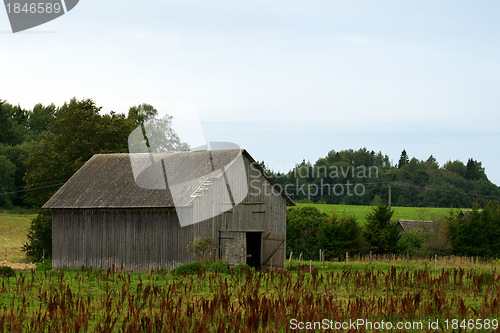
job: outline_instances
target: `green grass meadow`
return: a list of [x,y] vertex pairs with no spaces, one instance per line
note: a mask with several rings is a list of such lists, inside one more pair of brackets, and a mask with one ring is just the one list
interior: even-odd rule
[[[391,207],[394,211],[393,220],[403,219],[412,220],[436,220],[444,217],[449,216],[450,212],[457,212],[461,209],[441,208],[417,207]],[[373,207],[373,206],[340,205],[322,204],[296,203],[297,207],[312,206],[317,208],[321,211],[330,215],[335,211],[338,216],[342,217],[352,215],[361,223],[366,222],[366,215],[370,213]]]

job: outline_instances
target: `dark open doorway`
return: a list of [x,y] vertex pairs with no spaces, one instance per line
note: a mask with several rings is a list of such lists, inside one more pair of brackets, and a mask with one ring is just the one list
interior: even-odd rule
[[260,269],[261,262],[261,244],[262,232],[246,232],[246,240],[247,254],[246,252],[247,257],[246,261],[247,265]]

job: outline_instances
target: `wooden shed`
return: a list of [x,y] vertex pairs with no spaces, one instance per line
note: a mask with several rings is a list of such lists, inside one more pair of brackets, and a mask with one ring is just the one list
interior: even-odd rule
[[[245,150],[223,150],[161,153],[147,154],[169,169],[181,181],[165,188],[150,189],[139,186],[132,169],[131,154],[105,154],[95,155],[80,168],[43,207],[52,209],[52,265],[54,269],[90,267],[106,269],[113,267],[131,271],[144,271],[152,268],[163,267],[170,269],[197,259],[194,253],[186,250],[190,242],[208,238],[213,239],[210,258],[226,260],[231,265],[246,263],[257,268],[284,267],[286,234],[286,206],[295,204],[265,173],[260,166]],[[235,175],[245,180],[242,184],[245,196],[241,202],[234,202],[231,195],[227,202],[216,201],[215,197],[228,198],[220,193],[228,190],[227,178]],[[181,212],[204,220],[181,227],[179,220]],[[161,182],[153,177],[152,182]],[[229,206],[220,210],[221,205]]]
[[436,224],[434,221],[416,220],[405,220],[401,219],[396,222],[396,227],[400,233],[409,231],[422,232],[429,232],[433,230],[436,226]]

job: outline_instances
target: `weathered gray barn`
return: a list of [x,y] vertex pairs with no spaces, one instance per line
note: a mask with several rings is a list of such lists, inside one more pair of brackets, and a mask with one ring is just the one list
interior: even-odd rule
[[[130,154],[108,154],[94,155],[43,207],[52,209],[53,269],[82,267],[107,268],[113,267],[131,271],[143,271],[161,266],[170,269],[196,259],[195,254],[186,250],[188,243],[211,236],[214,245],[210,257],[228,261],[231,266],[244,262],[264,270],[273,267],[284,267],[286,234],[286,206],[295,204],[267,176],[246,150],[226,150],[162,153],[150,154],[184,182],[175,191],[175,199],[169,186],[165,189],[148,189],[137,185],[132,168]],[[212,199],[228,189],[227,176],[244,178],[246,197],[236,206],[231,196],[231,202],[217,202]],[[179,221],[180,211],[191,216],[208,217],[201,222],[181,227]],[[216,205],[229,205],[228,210],[218,214]],[[214,169],[225,172],[214,173]]]

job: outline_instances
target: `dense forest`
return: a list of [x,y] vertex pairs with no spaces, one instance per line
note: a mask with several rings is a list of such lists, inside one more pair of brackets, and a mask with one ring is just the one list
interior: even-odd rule
[[[157,112],[151,105],[145,104],[131,107],[127,115],[118,113],[100,114],[101,109],[90,99],[73,99],[61,106],[36,104],[31,110],[0,100],[0,209],[10,209],[15,207],[36,208],[44,204],[59,187],[94,154],[128,152],[128,136],[137,125],[157,116]],[[466,163],[451,160],[440,167],[432,155],[425,161],[410,158],[404,150],[397,164],[392,165],[388,156],[364,148],[357,150],[332,151],[312,164],[304,161],[286,174],[267,170],[270,175],[294,200],[321,203],[366,205],[387,202],[391,185],[391,203],[396,206],[470,207],[474,203],[486,200],[496,201],[500,200],[500,188],[489,181],[480,162],[471,158]]]
[[500,188],[489,181],[481,162],[470,158],[466,164],[460,161],[450,161],[440,166],[431,154],[427,160],[410,159],[407,152],[403,150],[397,164],[392,165],[388,156],[363,148],[358,150],[330,151],[326,157],[318,159],[314,164],[304,161],[287,173],[279,173],[265,168],[269,174],[295,201],[334,204],[363,205],[377,205],[382,202],[388,202],[389,191],[391,194],[391,203],[395,206],[430,207],[472,207],[474,202],[500,201]]
[[38,104],[30,111],[0,100],[0,208],[9,209],[14,207],[35,208],[41,207],[93,154],[128,152],[128,136],[135,127],[146,120],[157,116],[157,112],[152,106],[145,104],[131,107],[127,115],[112,112],[100,115],[101,108],[90,99],[79,100],[73,99],[60,107]]

